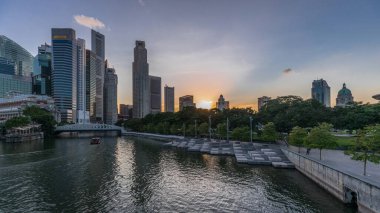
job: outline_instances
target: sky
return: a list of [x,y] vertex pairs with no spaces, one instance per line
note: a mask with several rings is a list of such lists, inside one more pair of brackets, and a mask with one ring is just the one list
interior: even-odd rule
[[1,0],[0,5],[0,34],[8,36],[36,56],[38,46],[44,43],[51,43],[51,27],[67,27],[75,29],[78,37],[86,40],[86,48],[91,49],[90,27],[106,35],[106,58],[115,69],[119,79],[118,90],[118,103],[132,104],[132,65],[135,40],[144,40],[148,51],[149,75],[161,76],[163,88],[165,84],[175,87],[176,105],[180,96],[193,95],[198,106],[207,107],[211,103],[213,107],[221,93],[230,102],[230,106],[257,108],[257,98],[265,95],[273,97],[288,95],[296,95],[306,99],[311,98],[311,84],[313,80],[322,78],[326,80],[331,88],[331,103],[335,106],[335,99],[344,82],[351,91],[355,101],[375,103],[371,96],[380,92],[380,1],[334,0],[228,0],[147,0],[67,1],[33,0]]

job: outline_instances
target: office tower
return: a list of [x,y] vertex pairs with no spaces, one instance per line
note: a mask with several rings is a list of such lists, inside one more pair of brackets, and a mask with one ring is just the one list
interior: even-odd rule
[[134,51],[134,61],[132,65],[133,67],[133,118],[142,118],[149,114],[151,110],[150,98],[150,86],[149,69],[149,65],[147,62],[147,50],[145,47],[145,41],[136,41]]
[[104,120],[106,124],[115,124],[117,121],[117,90],[118,78],[115,72],[115,69],[111,68],[107,68],[106,71],[104,86]]
[[164,93],[164,106],[165,112],[174,112],[175,103],[174,88],[175,87],[169,87],[166,85],[165,84]]
[[259,97],[258,100],[258,110],[259,112],[262,108],[263,107],[271,100],[271,97],[263,96],[261,97]]
[[330,88],[325,80],[322,79],[318,80],[314,80],[312,84],[312,90],[311,88],[312,98],[318,101],[324,105],[324,106],[328,107],[332,106],[330,104]]
[[33,86],[32,91],[33,89],[33,94],[44,95],[52,96],[52,85],[51,81],[52,69],[52,50],[51,46],[45,43],[39,47],[38,48],[38,54],[35,58],[33,68],[33,77],[32,75]]
[[5,36],[0,35],[0,97],[5,97],[9,93],[15,92],[17,93],[28,94],[32,94],[32,80],[31,76],[33,64],[33,57],[31,54],[18,44]]
[[96,122],[96,99],[95,101],[96,95],[96,59],[97,57],[95,53],[90,50],[86,50],[86,79],[85,77],[86,85],[86,109],[89,113],[90,122]]
[[151,76],[149,76],[150,80],[150,97],[151,109],[151,113],[153,114],[160,113],[161,111],[161,77]]
[[132,118],[132,111],[133,107],[132,105],[120,104],[119,107],[119,118],[123,120],[125,120],[131,118]]
[[30,77],[33,69],[33,56],[26,50],[21,46],[4,35],[0,35],[0,74],[6,74]]
[[96,57],[95,61],[96,77],[96,86],[95,109],[96,121],[99,122],[103,122],[104,120],[103,115],[104,117],[104,104],[103,95],[104,87],[105,65],[105,36],[100,33],[93,30],[91,30],[91,34],[92,36],[91,40],[92,44],[91,48],[94,53],[95,53]]
[[69,28],[52,28],[52,65],[53,69],[52,74],[52,88],[54,101],[58,110],[60,111],[61,115],[61,120],[64,122],[76,122],[77,98],[77,46],[76,35],[74,30]]
[[225,109],[229,109],[229,101],[225,101],[225,100],[222,94],[221,94],[218,100],[218,102],[216,102],[216,107],[218,110],[223,111]]
[[78,38],[77,41],[77,118],[76,122],[79,123],[89,123],[89,114],[87,110],[86,109],[86,55],[85,40]]
[[353,104],[354,100],[354,99],[350,90],[347,88],[345,83],[344,82],[343,87],[338,93],[336,100],[336,106],[343,107],[345,107],[351,104]]
[[192,107],[196,108],[196,104],[193,101],[193,96],[191,95],[185,95],[187,96],[183,96],[179,98],[179,107],[181,112],[185,107]]

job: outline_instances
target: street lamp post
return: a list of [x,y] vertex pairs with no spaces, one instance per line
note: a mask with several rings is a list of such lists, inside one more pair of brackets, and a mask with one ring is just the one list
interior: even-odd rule
[[227,142],[229,142],[229,120],[227,116],[227,123],[226,127],[227,131]]
[[197,138],[197,121],[195,118],[195,122],[194,120],[195,124],[194,132],[195,134],[195,138]]
[[211,115],[209,115],[208,119],[209,117],[209,138],[211,142]]
[[250,121],[250,141],[252,144],[252,116],[249,117]]

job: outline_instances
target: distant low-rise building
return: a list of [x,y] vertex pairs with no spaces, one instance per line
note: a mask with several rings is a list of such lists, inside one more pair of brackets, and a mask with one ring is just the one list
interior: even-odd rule
[[181,112],[185,107],[194,107],[195,109],[196,105],[193,100],[194,100],[193,96],[191,95],[185,95],[187,96],[183,96],[179,98],[179,107]]
[[119,120],[126,120],[132,118],[133,114],[132,113],[133,107],[132,105],[120,104],[119,105],[119,114],[118,116]]
[[216,102],[216,108],[219,110],[229,109],[229,101],[225,101],[225,100],[222,94],[221,94],[218,100],[218,102]]
[[354,99],[350,90],[347,88],[345,83],[344,82],[343,87],[338,93],[336,100],[336,106],[341,107],[345,107],[353,103],[354,101]]
[[10,94],[4,98],[0,98],[0,124],[11,118],[21,116],[25,108],[29,106],[37,106],[51,112],[57,122],[61,121],[60,115],[58,111],[55,106],[53,98],[45,95],[41,95],[23,94],[16,93],[14,94]]
[[259,97],[258,100],[258,110],[260,111],[262,107],[264,107],[271,99],[271,97],[265,96],[261,96],[263,97]]

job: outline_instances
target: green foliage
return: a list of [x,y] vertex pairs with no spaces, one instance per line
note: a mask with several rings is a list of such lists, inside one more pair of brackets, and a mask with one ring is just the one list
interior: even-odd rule
[[144,131],[144,127],[143,123],[141,119],[133,118],[128,120],[125,123],[125,127],[130,129],[134,131]]
[[219,123],[217,126],[216,130],[216,134],[220,137],[219,138],[223,139],[227,137],[227,128],[225,123]]
[[332,128],[332,125],[327,123],[323,123],[318,126],[313,128],[310,132],[305,142],[306,146],[312,148],[316,148],[320,150],[320,161],[321,159],[321,155],[322,149],[335,148],[337,145],[335,137],[330,133],[330,129]]
[[[307,131],[303,128],[297,126],[293,128],[289,135],[289,144],[299,147],[299,148],[304,145],[306,137],[307,137]],[[300,153],[300,150],[299,151]]]
[[29,118],[24,116],[20,116],[18,117],[14,117],[10,119],[5,122],[5,127],[6,129],[10,129],[16,127],[20,127],[29,125],[31,122]]
[[270,122],[265,125],[264,126],[262,133],[262,140],[267,141],[269,141],[274,142],[277,138],[277,134],[275,126],[273,122]]
[[36,106],[29,106],[31,107],[27,107],[23,112],[24,115],[30,117],[31,121],[36,123],[41,124],[41,130],[44,132],[45,136],[52,136],[54,133],[55,125],[57,124],[52,114],[48,111],[44,109],[40,108]]
[[356,143],[353,147],[345,152],[345,154],[350,155],[353,160],[363,161],[364,163],[364,168],[363,175],[366,175],[366,171],[367,161],[374,162],[372,163],[379,164],[380,162],[380,125],[378,124],[376,125],[368,126],[363,129],[365,130],[359,131]]
[[235,140],[244,141],[250,141],[250,128],[248,127],[238,127],[234,129],[233,130],[231,134],[231,138]]
[[200,136],[207,136],[209,133],[209,124],[205,122],[203,123],[202,123],[199,125],[198,132]]

